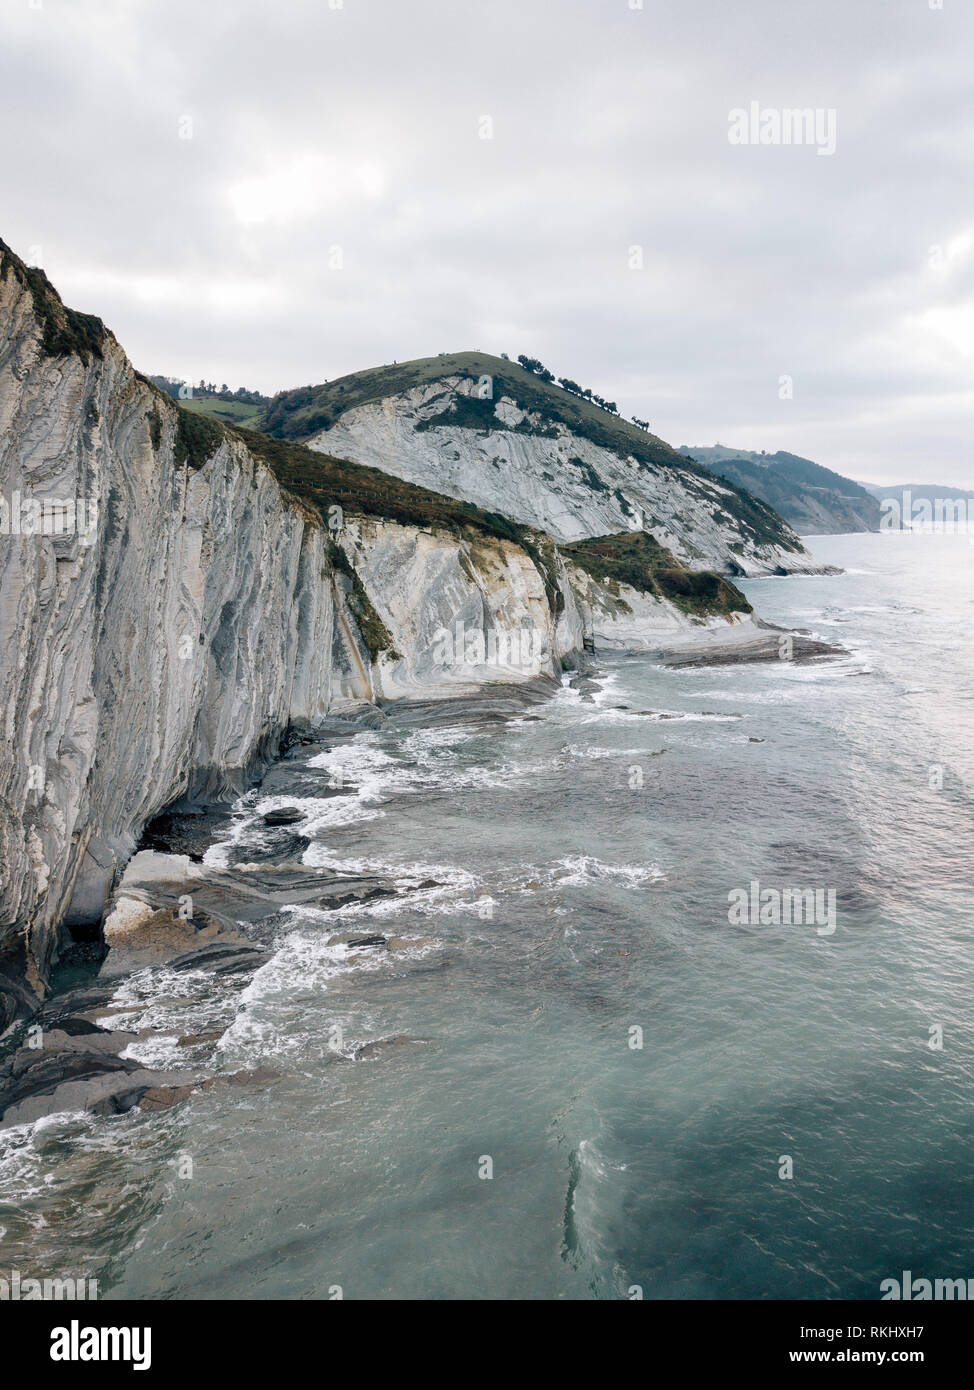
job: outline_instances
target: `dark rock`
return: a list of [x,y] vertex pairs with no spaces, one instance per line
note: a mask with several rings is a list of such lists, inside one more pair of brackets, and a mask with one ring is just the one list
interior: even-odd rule
[[196,1088],[193,1084],[181,1085],[170,1085],[151,1086],[143,1091],[137,1102],[141,1110],[156,1111],[170,1108],[175,1104],[188,1098]]
[[585,695],[590,695],[600,692],[603,688],[599,683],[584,675],[580,675],[572,678],[569,682],[569,687]]
[[102,941],[88,941],[86,942],[75,942],[61,949],[58,956],[58,962],[59,967],[78,968],[87,968],[96,966],[102,962],[108,953],[109,947]]
[[41,1000],[28,980],[28,968],[23,935],[0,942],[0,1036],[17,1021],[30,1017],[38,1007]]
[[79,1017],[69,1016],[58,1020],[57,1025],[58,1030],[70,1036],[86,1036],[107,1034],[108,1030],[86,1019]]
[[255,970],[269,959],[269,952],[250,944],[214,942],[175,958],[169,962],[169,967],[177,971],[184,971],[203,968],[219,974],[230,974]]
[[304,819],[306,813],[297,807],[286,807],[263,813],[262,820],[266,826],[279,826],[293,824]]
[[37,1011],[34,1021],[47,1029],[59,1028],[67,1032],[72,1031],[64,1025],[74,1017],[80,1022],[89,1020],[91,1014],[107,1010],[116,987],[108,983],[102,984],[81,986],[51,997]]
[[180,1036],[177,1040],[177,1045],[182,1047],[202,1045],[218,1041],[223,1037],[225,1029],[216,1029],[207,1032],[196,1034]]
[[674,668],[686,668],[731,665],[782,660],[779,638],[792,636],[792,652],[790,660],[799,665],[849,655],[843,648],[798,634],[789,634],[786,630],[763,624],[772,634],[768,637],[760,636],[746,642],[725,645],[703,650],[697,649],[660,654],[667,666]]
[[191,1073],[155,1071],[136,1060],[117,1055],[135,1040],[135,1034],[100,1030],[90,1034],[55,1029],[38,1034],[41,1046],[22,1046],[0,1068],[0,1129],[31,1122],[51,1113],[85,1110],[101,1114],[118,1114],[136,1105],[147,1089],[155,1085],[191,1085],[195,1080]]
[[188,889],[185,881],[154,881],[139,888],[148,899],[170,909],[178,908],[181,897],[189,891],[193,901],[193,922],[208,918],[228,932],[238,931],[240,922],[260,923],[276,915],[284,907],[306,904],[326,911],[349,904],[398,895],[398,891],[390,880],[375,876],[341,875],[329,870],[320,870],[298,863],[259,865],[252,869],[212,870],[205,879],[194,880]]
[[229,829],[234,817],[227,807],[201,808],[197,810],[164,813],[147,822],[137,849],[188,855],[192,861],[201,862],[206,850]]
[[261,796],[278,795],[303,796],[325,798],[353,793],[358,789],[352,783],[340,787],[331,785],[333,774],[326,768],[313,768],[282,762],[271,768],[264,777],[260,785]]

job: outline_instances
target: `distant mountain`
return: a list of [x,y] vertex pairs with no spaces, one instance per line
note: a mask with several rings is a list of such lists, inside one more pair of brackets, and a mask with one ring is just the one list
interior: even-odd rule
[[933,503],[938,499],[964,499],[974,502],[974,486],[968,489],[960,489],[943,485],[926,483],[908,483],[893,485],[878,485],[865,483],[861,486],[880,502],[886,499],[901,500],[905,492],[909,492],[914,500],[926,500]]
[[680,446],[679,452],[694,459],[719,476],[747,490],[772,507],[801,535],[878,531],[881,512],[876,492],[807,459],[782,451],[772,454],[730,448],[719,444],[711,447]]

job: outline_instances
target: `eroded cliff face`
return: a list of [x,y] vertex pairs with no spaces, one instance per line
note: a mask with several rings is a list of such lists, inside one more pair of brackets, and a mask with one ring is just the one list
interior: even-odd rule
[[568,571],[577,609],[585,632],[598,650],[672,653],[691,647],[705,649],[709,646],[726,645],[730,639],[743,644],[764,629],[765,625],[751,613],[733,612],[726,616],[714,615],[690,616],[671,601],[640,591],[625,583],[608,584],[595,579],[579,566],[569,564]]
[[373,519],[361,519],[346,528],[341,547],[352,562],[391,638],[391,648],[378,654],[374,672],[375,692],[385,698],[431,698],[468,693],[491,681],[518,681],[561,672],[562,659],[583,649],[583,622],[560,560],[554,578],[558,590],[554,604],[548,599],[542,574],[526,552],[512,543],[472,536],[463,539]]
[[[596,443],[563,424],[522,408],[506,394],[484,401],[478,393],[489,388],[490,378],[454,375],[345,410],[334,424],[307,439],[308,447],[388,470],[399,477],[505,515],[565,542],[643,528],[689,567],[736,575],[814,572],[816,563],[781,518],[754,517],[754,526],[738,514],[740,496],[710,474],[690,472],[680,464],[646,466],[634,456]],[[465,422],[464,402],[475,402],[484,418]]]
[[[552,611],[540,573],[516,544],[350,517],[338,538],[349,563],[342,564],[323,517],[286,491],[241,439],[222,434],[208,457],[181,458],[180,412],[133,371],[117,342],[106,331],[92,350],[51,354],[50,332],[27,284],[9,269],[0,282],[0,491],[6,510],[0,544],[0,701],[5,730],[0,755],[0,859],[0,964],[21,981],[0,993],[0,1032],[22,1005],[25,988],[40,993],[58,946],[58,926],[96,921],[145,821],[181,797],[229,797],[243,789],[261,761],[275,756],[288,726],[312,722],[347,702],[411,694],[438,695],[472,683],[556,673],[562,655],[581,644],[579,623]],[[519,642],[527,664],[467,661],[435,638],[458,623]],[[539,633],[538,646],[523,643],[521,633]]]
[[274,752],[289,721],[317,716],[338,698],[369,694],[368,684],[336,621],[344,600],[327,559],[327,536],[295,506],[285,504],[277,482],[241,445],[225,442],[202,469],[176,464],[176,417],[134,373],[117,344],[106,334],[103,355],[47,357],[29,293],[9,274],[0,286],[0,491],[22,526],[33,524],[23,500],[72,502],[93,525],[49,535],[7,535],[0,538],[0,612],[3,634],[0,698],[4,721],[0,776],[5,792],[0,825],[3,880],[0,934],[24,931],[35,974],[43,980],[52,959],[58,922],[97,918],[118,866],[127,857],[145,818],[183,794],[224,794],[242,787],[255,761]]
[[[29,270],[0,242],[0,709],[4,735],[0,749],[0,1033],[42,995],[66,928],[96,927],[147,820],[181,799],[215,800],[235,797],[279,751],[284,734],[359,701],[453,696],[487,684],[556,676],[591,639],[640,648],[734,627],[739,615],[700,620],[647,592],[631,593],[571,565],[549,536],[406,485],[389,475],[429,473],[420,444],[441,459],[443,440],[431,448],[392,402],[350,421],[342,439],[384,472],[224,428],[180,409],[134,370],[101,321],[66,310],[41,273]],[[559,537],[578,530],[579,496],[516,489],[519,456],[511,433],[495,445],[508,451],[497,486],[476,482],[493,437],[446,429],[458,452],[452,495],[492,502],[506,478],[525,516],[545,518]],[[588,489],[584,526],[617,529],[621,514]],[[715,555],[727,539],[698,497],[692,535],[710,535]],[[611,462],[591,446],[593,460],[612,482]],[[515,436],[527,450],[543,447],[531,433]]]

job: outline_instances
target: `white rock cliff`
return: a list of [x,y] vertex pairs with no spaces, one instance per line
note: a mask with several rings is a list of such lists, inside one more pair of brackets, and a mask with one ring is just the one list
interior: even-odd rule
[[477,396],[483,386],[473,377],[454,375],[345,410],[334,424],[307,439],[308,447],[383,469],[397,476],[545,531],[560,542],[644,528],[690,568],[743,576],[816,572],[817,564],[788,526],[775,518],[787,547],[752,536],[730,510],[736,499],[731,489],[704,470],[693,472],[677,454],[671,466],[644,467],[635,456],[596,443],[561,422],[553,424],[501,393],[494,402],[490,426],[485,430],[452,423],[458,399]]
[[[0,747],[0,1032],[43,991],[66,924],[97,923],[147,820],[181,798],[228,798],[242,791],[260,764],[275,757],[289,725],[310,725],[348,702],[451,695],[490,682],[555,676],[589,636],[614,645],[658,645],[661,634],[691,638],[742,620],[693,620],[672,604],[600,583],[562,558],[547,537],[492,534],[487,521],[425,526],[346,507],[341,530],[329,532],[326,509],[287,489],[256,443],[208,421],[206,430],[134,371],[117,342],[99,321],[65,310],[50,285],[0,244],[0,705],[5,733]],[[602,495],[573,488],[538,490],[524,482],[518,450],[539,448],[529,435],[473,441],[469,431],[412,432],[395,405],[358,414],[329,442],[400,476],[434,477],[440,490],[489,504],[506,488],[521,499],[512,513],[565,537],[626,524]],[[694,561],[726,555],[734,529],[710,514],[703,494],[679,499],[693,523],[664,533]],[[624,476],[592,446],[584,455],[613,488]],[[661,498],[627,480],[632,501],[651,509]],[[455,472],[424,463],[423,450],[441,460],[455,450]],[[501,460],[490,487],[477,482],[495,452]],[[745,568],[765,563],[745,548]]]

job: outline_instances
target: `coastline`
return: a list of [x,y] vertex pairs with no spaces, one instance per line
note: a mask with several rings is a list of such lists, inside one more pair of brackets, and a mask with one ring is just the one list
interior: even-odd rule
[[[379,731],[389,723],[402,730],[424,731],[455,726],[483,731],[515,721],[537,718],[532,712],[568,686],[587,704],[601,691],[599,654],[581,653],[560,680],[550,677],[483,685],[477,692],[438,699],[351,702],[326,716],[312,729],[292,726],[283,742],[281,756],[264,765],[243,795],[232,802],[181,801],[149,821],[112,894],[100,932],[63,952],[60,975],[76,966],[87,979],[53,991],[0,1040],[0,1131],[65,1111],[87,1110],[99,1115],[167,1108],[212,1085],[263,1086],[274,1079],[262,1070],[225,1074],[207,1066],[217,1038],[190,1034],[182,1042],[192,1066],[149,1067],[127,1054],[147,1037],[111,1026],[116,991],[140,971],[204,972],[247,980],[270,959],[274,928],[285,911],[307,907],[323,914],[381,899],[419,900],[448,886],[431,879],[412,881],[378,872],[351,873],[301,862],[309,844],[307,798],[325,814],[360,788],[313,765],[362,733]],[[783,636],[792,640],[795,661],[828,660],[844,650],[759,621],[719,634],[709,629],[677,647],[638,654],[669,668],[779,661]],[[328,942],[351,951],[421,951],[437,945],[431,938],[375,931],[335,934]],[[258,853],[234,842],[234,829],[248,819],[270,835]],[[255,808],[270,798],[274,804],[261,815]]]

